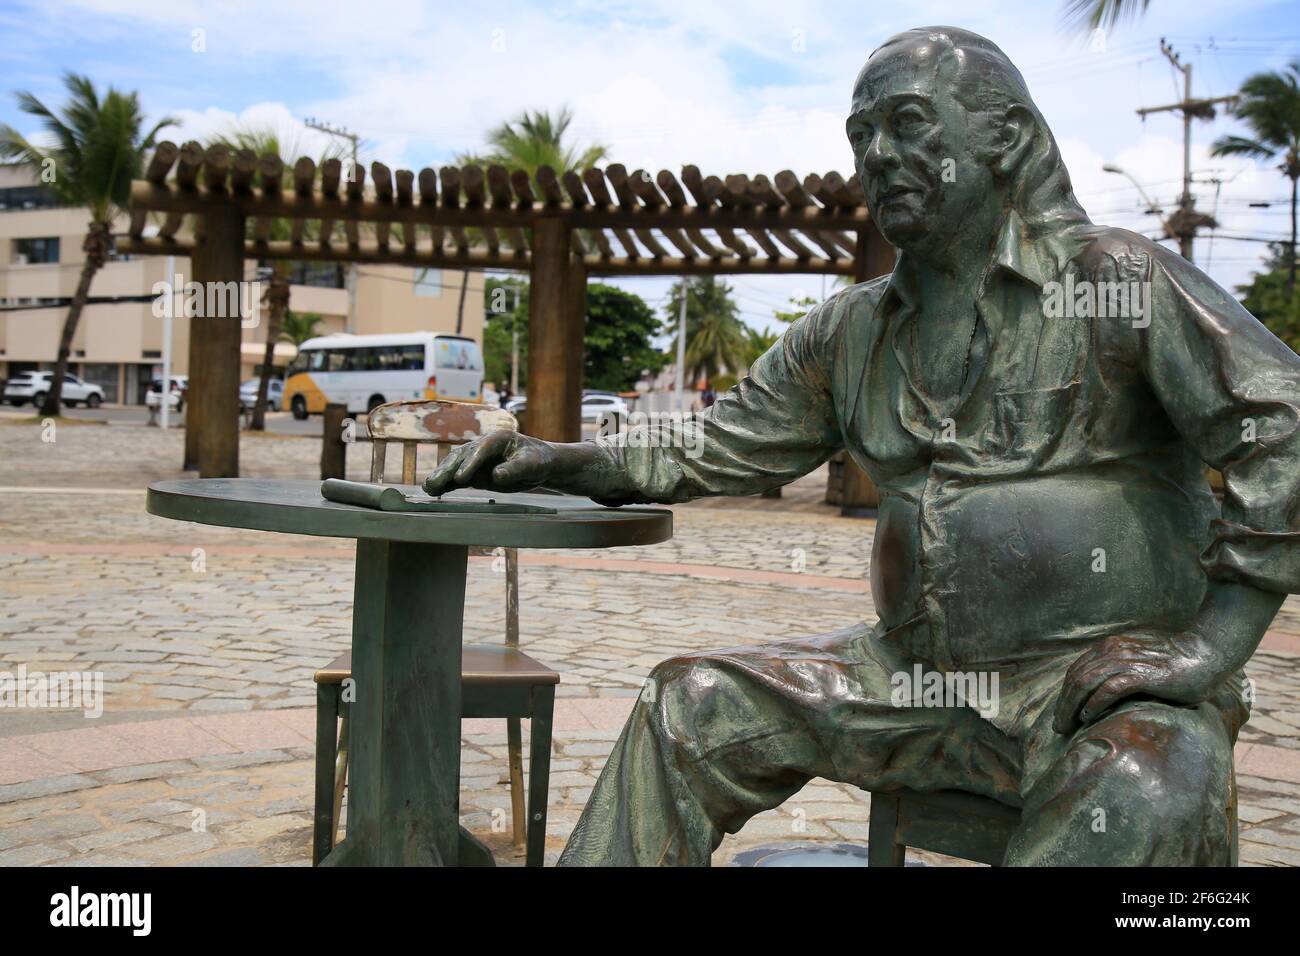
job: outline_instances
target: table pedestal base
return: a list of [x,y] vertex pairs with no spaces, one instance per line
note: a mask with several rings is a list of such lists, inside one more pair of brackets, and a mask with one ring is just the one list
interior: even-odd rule
[[461,699],[461,652],[467,547],[359,539],[357,548],[353,632],[352,732],[346,838],[321,865],[473,865],[492,855],[458,825]]

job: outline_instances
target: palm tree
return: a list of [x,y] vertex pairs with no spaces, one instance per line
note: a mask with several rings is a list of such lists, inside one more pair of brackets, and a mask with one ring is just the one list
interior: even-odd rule
[[1125,19],[1136,18],[1145,13],[1151,0],[1066,0],[1064,17],[1073,29],[1088,30],[1102,29],[1108,32]]
[[300,346],[309,339],[316,336],[316,327],[322,320],[322,316],[316,313],[303,313],[290,311],[285,312],[279,337],[280,341],[290,342],[296,346]]
[[468,162],[495,163],[511,168],[523,169],[533,178],[541,166],[549,166],[559,174],[569,170],[584,171],[607,157],[607,148],[596,143],[583,147],[565,141],[565,136],[573,120],[573,112],[564,106],[554,119],[547,110],[522,112],[515,119],[502,123],[487,133],[488,151],[480,158],[469,157]]
[[746,365],[751,366],[779,340],[781,333],[765,328],[761,331],[746,327]]
[[55,369],[40,415],[58,416],[71,346],[95,275],[112,254],[112,224],[128,203],[131,181],[141,175],[144,154],[153,148],[158,132],[177,121],[164,117],[142,136],[141,131],[144,121],[136,92],[125,93],[109,87],[101,100],[90,78],[67,72],[63,78],[70,97],[59,116],[29,92],[17,92],[18,109],[38,119],[53,145],[43,147],[33,143],[8,124],[0,125],[0,157],[26,165],[67,204],[86,207],[91,215],[83,245],[85,259],[61,334]]
[[1249,127],[1254,138],[1230,135],[1217,139],[1210,150],[1213,156],[1245,156],[1259,160],[1281,159],[1277,167],[1291,182],[1291,235],[1288,247],[1287,293],[1294,291],[1296,276],[1297,209],[1297,183],[1300,179],[1300,59],[1295,59],[1284,71],[1264,72],[1251,75],[1243,83],[1232,113]]
[[[726,372],[734,373],[746,365],[749,352],[749,339],[735,302],[731,298],[732,288],[723,281],[713,276],[702,276],[689,281],[687,287],[686,356],[686,374],[689,380],[712,379]],[[680,281],[674,285],[664,309],[671,327],[677,328],[682,290]],[[669,350],[675,355],[677,346],[675,336]]]
[[[565,107],[553,118],[548,110],[526,111],[488,131],[486,138],[489,149],[481,154],[468,153],[457,155],[457,165],[500,165],[510,169],[522,169],[535,181],[538,168],[549,166],[560,176],[569,171],[582,173],[607,157],[607,147],[596,143],[582,146],[566,141],[566,135],[573,119],[572,111]],[[464,271],[462,278],[456,333],[461,331],[469,270]]]

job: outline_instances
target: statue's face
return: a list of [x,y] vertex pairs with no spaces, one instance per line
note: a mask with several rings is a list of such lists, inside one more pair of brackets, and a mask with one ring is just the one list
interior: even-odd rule
[[900,248],[922,250],[942,240],[953,224],[988,204],[1001,202],[989,165],[975,156],[971,113],[950,93],[950,81],[939,82],[938,68],[939,47],[926,41],[893,44],[874,54],[858,76],[846,127],[870,214],[887,240]]

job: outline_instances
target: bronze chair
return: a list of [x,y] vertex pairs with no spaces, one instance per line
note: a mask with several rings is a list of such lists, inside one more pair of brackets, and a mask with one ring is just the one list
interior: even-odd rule
[[[905,789],[894,791],[871,791],[868,843],[868,866],[904,867],[906,849],[910,846],[994,866],[1002,865],[1011,835],[1021,821],[1021,810],[992,799],[959,791],[920,792]],[[1238,837],[1237,790],[1234,772],[1231,783],[1229,813],[1230,839],[1230,866],[1238,866]]]
[[[518,551],[503,548],[506,585],[506,622],[504,646],[465,645],[462,655],[462,717],[506,717],[513,834],[515,847],[526,846],[526,865],[541,867],[544,855],[554,693],[560,674],[518,650]],[[380,405],[368,415],[372,446],[371,482],[384,483],[388,444],[395,443],[402,447],[402,484],[415,485],[419,444],[436,444],[439,463],[451,448],[494,430],[517,430],[517,421],[506,411],[479,405],[437,401],[401,401]],[[336,843],[347,772],[349,703],[343,693],[344,681],[351,677],[351,653],[347,652],[317,672],[317,727],[313,865],[318,864]],[[521,717],[531,718],[530,775],[526,812],[523,781]]]

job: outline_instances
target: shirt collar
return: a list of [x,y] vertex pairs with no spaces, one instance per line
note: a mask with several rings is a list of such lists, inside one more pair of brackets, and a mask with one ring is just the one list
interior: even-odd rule
[[[989,275],[1000,271],[1016,276],[1041,291],[1046,281],[1042,269],[1042,257],[1048,250],[1041,248],[1048,239],[1030,240],[1023,218],[1012,208],[1003,220],[990,259]],[[911,256],[900,250],[897,262],[882,298],[882,305],[895,298],[903,306],[914,307],[917,301],[916,276]]]

